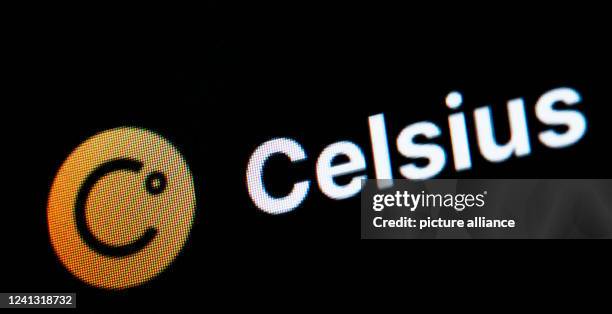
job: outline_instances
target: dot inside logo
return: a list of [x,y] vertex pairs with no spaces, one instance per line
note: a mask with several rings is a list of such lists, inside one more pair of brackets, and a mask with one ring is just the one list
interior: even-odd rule
[[187,164],[181,154],[168,140],[148,130],[123,127],[102,132],[88,139],[74,150],[61,166],[53,182],[49,196],[47,215],[51,243],[60,261],[74,276],[93,286],[109,289],[123,289],[139,285],[150,280],[167,268],[182,249],[189,235],[195,214],[196,202],[193,179]]

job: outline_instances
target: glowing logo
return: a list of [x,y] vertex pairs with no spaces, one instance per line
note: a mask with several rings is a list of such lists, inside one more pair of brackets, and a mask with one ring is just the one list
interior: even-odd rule
[[73,275],[93,286],[109,289],[122,289],[142,284],[159,274],[169,266],[183,247],[189,235],[195,214],[196,202],[192,175],[180,152],[168,141],[155,133],[142,129],[124,127],[105,131],[88,139],[72,152],[58,171],[51,188],[48,203],[48,226],[52,245],[61,262]]

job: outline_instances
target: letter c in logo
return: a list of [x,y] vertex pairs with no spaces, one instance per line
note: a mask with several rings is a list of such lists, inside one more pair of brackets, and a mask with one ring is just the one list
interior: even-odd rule
[[172,144],[157,134],[143,129],[131,128],[117,128],[100,133],[87,140],[74,150],[59,169],[51,188],[48,206],[48,224],[52,246],[63,265],[76,277],[93,286],[109,289],[123,289],[139,285],[150,280],[167,268],[182,249],[189,235],[195,214],[196,203],[192,175],[182,156]]

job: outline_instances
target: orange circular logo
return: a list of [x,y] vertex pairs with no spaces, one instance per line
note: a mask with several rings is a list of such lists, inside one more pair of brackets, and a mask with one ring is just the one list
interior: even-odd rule
[[183,247],[189,235],[195,214],[196,202],[193,179],[187,164],[178,150],[167,140],[151,131],[135,128],[122,127],[102,132],[88,139],[73,151],[60,168],[53,182],[48,201],[48,225],[52,246],[63,265],[76,277],[93,286],[109,289],[123,289],[139,285],[153,278],[169,266]]

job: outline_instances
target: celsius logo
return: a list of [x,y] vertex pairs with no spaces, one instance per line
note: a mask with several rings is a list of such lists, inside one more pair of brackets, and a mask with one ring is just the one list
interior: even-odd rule
[[63,265],[75,276],[93,286],[109,289],[122,289],[142,284],[158,275],[171,264],[186,242],[190,232],[195,214],[196,202],[193,179],[187,164],[179,152],[169,141],[150,131],[134,128],[116,128],[98,134],[88,139],[73,151],[60,168],[53,182],[48,201],[48,226],[52,246]]
[[[59,259],[70,272],[83,281],[99,288],[122,289],[142,284],[164,271],[183,248],[190,233],[196,209],[196,201],[193,178],[188,166],[179,152],[169,141],[150,131],[136,128],[117,128],[100,133],[88,139],[71,153],[58,171],[51,188],[48,203],[48,223],[51,242]],[[506,106],[510,135],[508,139],[496,138],[491,106],[476,107],[471,120],[461,109],[464,95],[456,91],[448,94],[444,102],[449,113],[448,119],[442,124],[424,120],[406,126],[395,136],[395,151],[407,160],[397,167],[397,172],[407,180],[423,180],[435,177],[452,162],[452,170],[457,172],[471,170],[473,157],[478,151],[485,161],[495,163],[531,155],[533,145],[538,144],[550,149],[561,149],[575,144],[583,138],[587,130],[587,119],[578,108],[583,98],[574,88],[561,87],[542,94],[533,106],[533,113],[544,129],[535,134],[529,130],[527,107],[522,97],[509,100]],[[292,183],[285,196],[271,195],[266,188],[265,171],[271,170],[266,166],[272,156],[282,156],[295,163],[306,160],[309,155],[298,141],[290,138],[274,138],[258,146],[249,159],[246,171],[247,192],[257,208],[269,214],[287,213],[299,207],[311,190],[311,181],[315,179],[321,192],[329,198],[339,200],[353,197],[361,191],[369,162],[373,163],[373,172],[381,189],[388,188],[393,184],[392,152],[384,113],[368,116],[372,160],[368,161],[361,147],[349,140],[340,140],[325,147],[317,158],[313,178]],[[449,136],[448,147],[432,141],[445,133]],[[349,180],[335,180],[341,176],[350,176]],[[468,134],[475,134],[476,138],[470,142]],[[471,147],[471,142],[476,142],[478,150]],[[427,161],[416,164],[415,159]],[[476,131],[467,133],[472,126]],[[337,162],[340,155],[343,162]]]
[[[408,160],[397,168],[404,179],[425,180],[436,176],[448,165],[448,159],[452,159],[455,172],[471,170],[473,151],[470,147],[468,133],[471,123],[467,123],[466,114],[460,110],[463,103],[463,95],[456,91],[448,94],[444,103],[450,112],[445,128],[431,121],[421,121],[404,127],[395,138],[395,145],[399,154]],[[294,183],[288,194],[281,197],[272,196],[265,188],[264,169],[269,158],[276,155],[284,156],[294,163],[306,160],[309,156],[301,144],[291,138],[275,138],[257,147],[248,162],[246,178],[249,195],[256,206],[263,211],[272,214],[286,213],[300,206],[310,191],[311,179]],[[492,163],[504,162],[512,157],[524,157],[530,155],[535,141],[529,131],[526,106],[523,98],[508,100],[506,107],[511,138],[501,140],[496,137],[491,106],[475,108],[473,118],[478,150],[483,159]],[[548,149],[559,149],[573,145],[583,137],[587,129],[587,120],[580,111],[570,108],[581,103],[581,96],[575,89],[564,87],[551,90],[540,96],[534,106],[534,113],[541,124],[548,128],[537,135],[537,141]],[[361,147],[349,140],[343,140],[329,145],[322,150],[316,161],[315,177],[320,191],[329,198],[339,200],[353,197],[362,190],[361,180],[366,179],[367,161]],[[381,189],[390,187],[394,176],[389,142],[384,114],[369,116],[368,122],[373,165],[375,176]],[[445,132],[450,136],[450,150],[436,143],[419,140],[433,140]],[[340,176],[353,176],[348,183],[340,184],[335,179]],[[340,164],[332,162],[340,155],[345,161]],[[414,159],[426,160],[418,165]],[[453,157],[447,158],[448,151]]]

